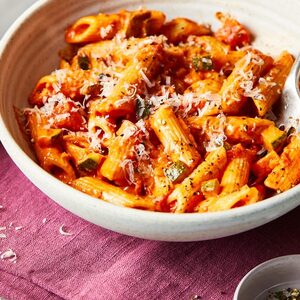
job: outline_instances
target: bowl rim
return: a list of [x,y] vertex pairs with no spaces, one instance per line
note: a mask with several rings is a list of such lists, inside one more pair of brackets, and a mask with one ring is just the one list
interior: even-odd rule
[[239,283],[235,291],[234,295],[233,300],[238,300],[239,294],[242,287],[249,278],[259,270],[267,266],[277,262],[283,262],[287,260],[285,259],[290,259],[297,258],[299,261],[300,263],[300,254],[290,254],[292,255],[287,255],[281,256],[265,261],[251,269],[248,273],[246,273]]
[[[196,213],[190,213],[178,214],[140,210],[126,207],[120,207],[88,195],[65,184],[48,173],[44,170],[25,153],[10,133],[1,115],[0,116],[0,139],[4,147],[11,158],[23,173],[24,175],[30,179],[32,183],[40,189],[47,195],[49,194],[43,190],[43,186],[38,182],[47,182],[47,187],[54,187],[58,189],[63,189],[71,197],[83,199],[89,204],[98,206],[102,211],[124,216],[127,218],[142,219],[148,223],[155,221],[162,223],[175,222],[180,224],[185,223],[198,223],[209,225],[222,221],[232,221],[244,217],[255,214],[264,210],[269,210],[283,204],[284,202],[294,200],[294,206],[300,205],[300,184],[287,191],[251,205],[218,212],[209,212],[200,214]],[[22,31],[22,25],[41,9],[46,7],[56,0],[38,0],[20,15],[5,33],[0,42],[0,72],[1,70],[1,59],[5,51],[7,51],[10,42],[17,32]],[[51,198],[55,202],[62,206],[60,202]],[[26,169],[32,170],[30,173]],[[33,175],[38,173],[38,176]],[[297,201],[297,195],[299,198]]]

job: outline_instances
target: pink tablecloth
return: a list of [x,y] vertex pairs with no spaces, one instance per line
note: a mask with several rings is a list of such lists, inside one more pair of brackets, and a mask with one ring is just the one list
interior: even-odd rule
[[[121,235],[98,227],[76,217],[57,205],[35,188],[13,163],[0,145],[0,203],[3,207],[0,211],[0,228],[6,226],[0,233],[7,238],[0,238],[0,253],[12,248],[17,256],[16,264],[8,260],[0,260],[0,297],[13,300],[32,299],[89,299],[123,299],[177,299],[189,299],[194,295],[198,295],[205,299],[232,299],[235,288],[245,273],[258,264],[273,257],[300,252],[299,226],[300,208],[277,220],[258,229],[232,237],[212,241],[188,243],[172,243],[148,241]],[[58,229],[65,224],[64,230],[73,234],[69,236],[62,235]]]

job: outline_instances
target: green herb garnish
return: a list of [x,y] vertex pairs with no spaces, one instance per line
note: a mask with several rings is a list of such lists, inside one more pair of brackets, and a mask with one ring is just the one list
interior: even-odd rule
[[83,70],[89,70],[90,66],[90,62],[88,57],[86,56],[78,56],[78,63],[79,67]]
[[194,56],[192,60],[192,64],[196,72],[201,71],[208,71],[213,69],[213,61],[211,57],[209,56],[204,56],[202,57],[198,56]]
[[185,174],[186,174],[187,168],[185,164],[183,162],[180,161],[173,163],[171,166],[165,169],[164,168],[164,173],[172,182],[176,182],[179,181],[184,178]]
[[137,119],[142,119],[147,118],[150,114],[150,105],[145,100],[140,97],[139,96],[136,100],[136,104],[135,108],[136,114]]
[[300,298],[300,290],[298,289],[294,289],[288,288],[283,290],[274,292],[270,292],[268,297],[267,300],[299,300]]
[[101,156],[100,154],[96,153],[90,153],[90,154],[78,164],[78,168],[83,171],[91,171],[97,169],[98,166],[100,162]]

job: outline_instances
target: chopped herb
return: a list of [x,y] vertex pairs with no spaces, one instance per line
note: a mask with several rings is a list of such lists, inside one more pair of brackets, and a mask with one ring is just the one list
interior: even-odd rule
[[176,182],[179,181],[184,178],[187,170],[186,166],[183,162],[180,161],[173,163],[171,166],[165,169],[164,168],[164,173],[172,182]]
[[267,300],[300,300],[300,290],[298,289],[294,289],[288,288],[286,289],[282,289],[284,290],[274,292],[270,292],[268,297]]
[[90,171],[94,170],[98,167],[101,157],[101,155],[97,153],[90,153],[89,155],[78,164],[78,168],[83,171]]
[[90,62],[88,57],[86,56],[78,56],[78,63],[79,67],[83,70],[88,70],[90,67]]
[[213,62],[211,57],[209,56],[200,57],[198,56],[194,56],[192,60],[192,64],[196,72],[201,71],[208,71],[213,69]]
[[150,114],[150,105],[143,99],[139,97],[136,100],[136,107],[135,105],[136,115],[137,119],[142,119],[147,118]]

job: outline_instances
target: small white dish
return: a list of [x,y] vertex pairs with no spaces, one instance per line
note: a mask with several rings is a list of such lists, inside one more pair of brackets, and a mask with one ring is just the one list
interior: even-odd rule
[[284,290],[282,289],[293,288],[300,289],[300,255],[288,255],[269,260],[259,265],[253,269],[247,274],[245,276],[239,284],[235,292],[233,300],[267,300],[269,293]]
[[20,108],[28,105],[27,98],[38,79],[56,69],[59,61],[57,53],[64,45],[64,31],[67,26],[82,16],[94,14],[100,11],[109,13],[123,9],[133,10],[141,6],[164,11],[169,19],[178,16],[191,18],[199,22],[210,23],[215,28],[219,25],[213,15],[218,11],[228,12],[250,28],[256,35],[255,46],[263,51],[277,55],[282,49],[287,49],[296,55],[300,48],[299,32],[300,28],[300,20],[299,16],[300,4],[299,0],[275,0],[262,2],[258,0],[245,1],[225,0],[104,0],[40,0],[25,12],[11,27],[0,42],[0,138],[8,153],[24,174],[41,190],[61,206],[86,220],[108,229],[125,234],[142,238],[167,241],[193,241],[213,239],[236,234],[260,226],[281,216],[300,204],[300,184],[286,192],[252,205],[222,212],[199,214],[175,214],[145,211],[115,206],[82,193],[64,184],[39,167],[32,151],[19,130],[14,114],[13,105]]

